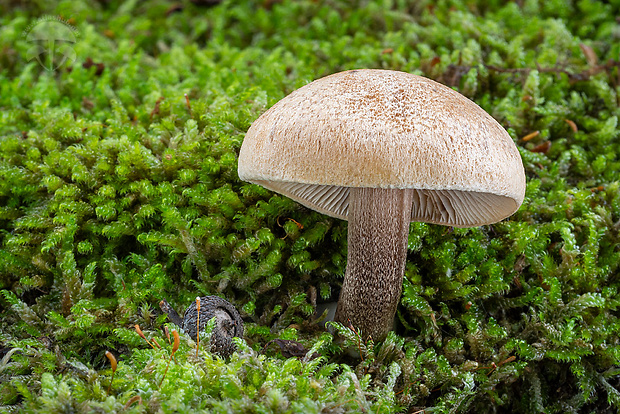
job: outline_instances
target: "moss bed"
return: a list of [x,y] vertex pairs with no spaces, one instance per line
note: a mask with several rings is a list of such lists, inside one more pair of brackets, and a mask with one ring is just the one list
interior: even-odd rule
[[[620,5],[620,1],[357,1],[226,1],[208,6],[205,1],[7,1],[0,3],[0,412],[206,412],[611,413],[620,410]],[[281,98],[314,79],[351,68],[383,68],[420,74],[451,86],[480,105],[510,132],[522,156],[528,181],[525,203],[513,217],[491,226],[463,230],[417,223],[411,224],[406,271],[396,330],[383,343],[362,342],[356,333],[336,324],[342,342],[314,322],[315,304],[336,298],[346,265],[346,223],[310,211],[285,198],[237,179],[237,152],[252,121]],[[164,297],[180,312],[198,295],[218,295],[235,304],[246,322],[246,335],[231,358],[217,357],[182,334],[175,356],[162,328],[176,329],[157,306]],[[29,58],[33,45],[27,35],[44,15],[73,29],[75,57],[51,72]],[[289,357],[272,339],[292,340],[309,352],[303,357]],[[136,324],[162,347],[153,349],[133,328]],[[119,360],[114,373],[106,350]]]

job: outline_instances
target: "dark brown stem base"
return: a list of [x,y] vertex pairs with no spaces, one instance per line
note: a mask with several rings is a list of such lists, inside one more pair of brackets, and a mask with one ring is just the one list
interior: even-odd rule
[[350,194],[348,221],[348,263],[335,317],[335,321],[360,330],[364,339],[382,340],[393,327],[394,318],[402,289],[402,282],[406,260],[407,245],[414,190],[360,188],[352,188]]

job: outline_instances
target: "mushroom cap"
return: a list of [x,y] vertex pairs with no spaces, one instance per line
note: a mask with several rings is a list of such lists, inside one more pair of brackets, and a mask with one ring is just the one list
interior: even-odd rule
[[457,92],[430,79],[398,71],[364,69],[341,72],[314,81],[297,90],[278,102],[255,121],[246,134],[239,156],[238,171],[240,179],[258,184],[289,197],[310,208],[325,214],[347,220],[350,187],[361,187],[411,189],[415,191],[411,220],[461,227],[477,226],[496,222],[514,213],[523,201],[525,189],[525,175],[520,155],[512,139],[499,123],[477,105]]

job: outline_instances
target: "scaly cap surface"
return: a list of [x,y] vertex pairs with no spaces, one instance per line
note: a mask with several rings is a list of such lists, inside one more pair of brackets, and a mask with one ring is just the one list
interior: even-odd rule
[[525,189],[525,176],[520,154],[508,133],[488,114],[474,103],[457,92],[430,79],[402,72],[383,70],[351,70],[321,78],[295,91],[277,103],[254,122],[246,134],[239,156],[239,177],[285,195],[314,210],[347,220],[349,187],[408,188],[416,189],[411,220],[463,227],[476,226],[496,222],[514,213],[523,201]]

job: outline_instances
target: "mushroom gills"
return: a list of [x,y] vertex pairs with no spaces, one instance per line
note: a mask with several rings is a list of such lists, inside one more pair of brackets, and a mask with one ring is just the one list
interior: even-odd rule
[[[461,227],[468,227],[494,223],[499,219],[509,215],[516,209],[517,203],[510,197],[483,192],[452,190],[437,190],[412,188],[412,205],[410,221],[423,222]],[[289,182],[258,180],[253,180],[253,182],[271,190],[283,194],[309,208],[330,216],[346,220],[349,215],[350,192],[355,188],[332,185],[320,185]]]

